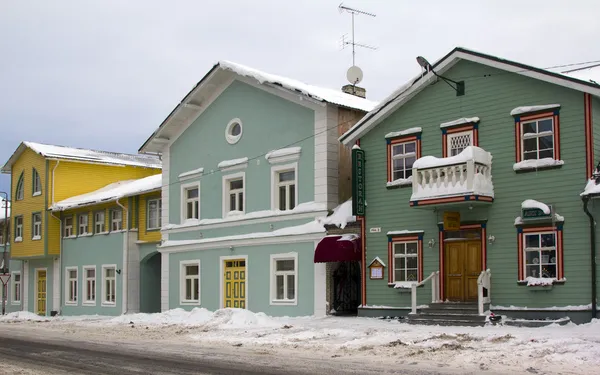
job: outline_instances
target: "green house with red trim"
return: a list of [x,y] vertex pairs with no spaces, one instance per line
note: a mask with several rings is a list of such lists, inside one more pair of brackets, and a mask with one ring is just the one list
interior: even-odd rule
[[[449,315],[474,315],[473,320],[481,324],[490,313],[514,318],[589,321],[597,311],[596,262],[591,258],[595,248],[595,227],[585,209],[594,217],[600,217],[600,205],[593,198],[599,194],[581,194],[593,173],[600,143],[600,67],[577,66],[568,71],[542,69],[457,47],[432,65],[420,57],[421,73],[395,91],[339,139],[365,157],[364,169],[357,178],[364,178],[365,198],[364,215],[358,215],[362,234],[362,286],[359,316],[407,316],[411,319],[441,322]],[[383,260],[384,268],[372,272],[368,266],[375,259]],[[596,74],[598,81],[588,78]]]

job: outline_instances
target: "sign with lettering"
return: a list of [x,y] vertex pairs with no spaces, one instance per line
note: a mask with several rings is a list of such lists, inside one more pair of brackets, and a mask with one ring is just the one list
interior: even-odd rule
[[365,153],[361,148],[356,147],[352,149],[352,172],[353,176],[352,183],[352,207],[353,215],[358,216],[365,216],[366,199],[365,188]]
[[546,214],[542,209],[536,208],[523,208],[522,211],[522,218],[526,220],[527,219],[539,219],[548,218],[551,216],[551,212],[552,210],[550,208],[550,212]]
[[443,226],[445,231],[456,231],[460,230],[460,213],[458,212],[444,212],[443,219]]

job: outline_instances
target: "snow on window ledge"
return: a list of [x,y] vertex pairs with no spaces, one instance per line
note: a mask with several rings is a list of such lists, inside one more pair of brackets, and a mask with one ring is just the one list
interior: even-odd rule
[[198,168],[196,169],[180,173],[178,176],[178,179],[190,179],[192,178],[201,176],[203,174],[204,168]]
[[528,287],[551,287],[555,284],[561,284],[565,282],[566,278],[559,280],[555,278],[538,278],[529,276],[523,280],[519,280],[518,283],[522,285],[526,285]]
[[16,237],[14,240],[14,242],[21,242],[23,241],[22,237]]
[[549,206],[541,202],[532,199],[528,199],[524,201],[523,201],[521,205],[522,210],[523,209],[537,209],[541,210],[544,214],[548,215],[551,212]]
[[301,152],[301,147],[290,147],[288,148],[284,148],[273,150],[269,152],[265,155],[265,159],[271,164],[299,160]]
[[409,177],[405,179],[402,178],[387,182],[386,187],[389,188],[395,188],[408,186],[412,186],[412,176]]
[[548,104],[548,105],[526,106],[517,107],[510,111],[511,116],[515,116],[524,114],[546,110],[558,108],[562,107],[561,106],[560,104]]
[[69,236],[63,236],[63,239],[74,239],[78,237],[75,235],[71,235]]
[[33,236],[32,239],[32,241],[36,241],[41,240],[41,236]]
[[36,196],[41,196],[42,194],[42,192],[40,191],[36,191],[38,192],[35,192],[31,195],[35,197]]
[[89,237],[93,236],[93,233],[89,232],[87,233],[83,233],[78,235],[77,237]]
[[542,169],[559,167],[565,164],[563,160],[556,160],[552,158],[544,158],[542,159],[526,160],[513,164],[513,170],[517,172],[520,171],[525,171]]
[[[555,212],[553,221],[556,222],[563,222],[565,221],[564,216],[563,216],[556,213]],[[525,224],[525,222],[521,216],[519,216],[515,218],[514,225],[517,226]]]
[[420,127],[413,127],[411,128],[399,131],[387,133],[385,136],[386,139],[393,138],[401,137],[406,135],[417,134],[422,132],[422,128]]
[[389,283],[388,286],[392,286],[395,289],[412,289],[412,285],[414,284],[418,287],[422,286],[421,284],[416,281],[403,281],[401,282]]
[[478,123],[481,119],[478,117],[473,117],[469,118],[461,118],[451,121],[445,122],[441,124],[440,123],[440,128],[444,128],[451,127],[459,125],[474,123]]

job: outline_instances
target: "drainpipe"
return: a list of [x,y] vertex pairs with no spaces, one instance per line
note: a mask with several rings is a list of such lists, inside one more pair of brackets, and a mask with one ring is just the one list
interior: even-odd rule
[[[62,255],[63,241],[62,221],[59,217],[55,216],[53,211],[49,211],[51,216],[59,221],[59,271],[58,275],[53,276],[59,278],[59,309],[58,313],[60,314],[61,312],[64,300],[63,287],[62,281],[63,267],[63,253]],[[48,236],[48,233],[44,234]],[[53,186],[54,188],[54,183]]]
[[52,171],[52,205],[54,205],[55,201],[55,171],[57,168],[60,162],[60,160],[58,160],[57,159],[56,164]]
[[122,309],[122,313],[126,314],[128,310],[127,303],[128,305],[128,289],[127,291],[128,284],[127,280],[128,276],[128,251],[129,231],[127,227],[129,224],[129,218],[128,211],[119,201],[119,199],[116,200],[117,205],[121,207],[125,217],[123,228],[126,228],[125,230],[123,248],[123,255],[122,278],[122,283],[123,295],[122,302],[123,304]]
[[591,252],[590,257],[591,255],[591,294],[592,292],[591,305],[592,319],[597,318],[597,300],[596,261],[596,243],[595,222],[594,218],[588,209],[589,197],[587,196],[582,197],[583,203],[583,207],[584,211],[589,218],[590,222],[590,235],[591,247],[590,245]]

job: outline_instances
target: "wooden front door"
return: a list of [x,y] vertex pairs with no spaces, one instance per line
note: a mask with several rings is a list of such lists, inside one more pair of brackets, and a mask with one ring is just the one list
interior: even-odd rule
[[224,307],[235,308],[246,308],[245,291],[246,293],[246,261],[242,259],[238,260],[228,260],[224,261],[225,265],[224,270]]
[[452,301],[472,301],[477,300],[477,280],[482,270],[481,266],[482,262],[481,245],[481,241],[449,241],[445,243],[445,263],[444,267],[445,293],[446,299]]
[[36,313],[39,315],[46,315],[46,293],[47,295],[46,286],[46,270],[37,270],[37,300]]

